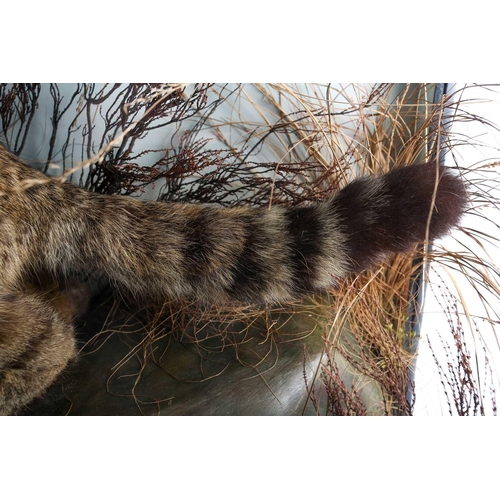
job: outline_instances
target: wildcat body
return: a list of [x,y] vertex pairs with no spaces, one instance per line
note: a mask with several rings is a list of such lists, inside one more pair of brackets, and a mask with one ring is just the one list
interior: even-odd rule
[[[70,312],[26,285],[32,275],[66,276],[75,271],[107,275],[112,283],[125,293],[155,301],[184,298],[207,304],[234,301],[265,304],[280,303],[334,286],[338,279],[370,267],[391,253],[409,251],[417,242],[442,236],[457,224],[465,206],[466,193],[460,180],[445,170],[430,164],[398,168],[382,176],[357,179],[325,202],[303,207],[225,208],[188,204],[145,202],[126,197],[98,195],[47,177],[27,166],[0,146],[0,339],[0,414],[11,414],[42,393],[75,356],[75,341]],[[432,209],[429,228],[427,223]]]

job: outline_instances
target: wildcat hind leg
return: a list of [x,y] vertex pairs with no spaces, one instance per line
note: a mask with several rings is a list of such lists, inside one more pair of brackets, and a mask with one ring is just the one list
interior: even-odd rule
[[15,414],[35,398],[42,395],[49,386],[76,355],[74,331],[70,316],[65,311],[66,304],[62,298],[60,304],[54,303],[54,297],[49,302],[39,293],[14,292],[2,290],[0,294],[0,415]]

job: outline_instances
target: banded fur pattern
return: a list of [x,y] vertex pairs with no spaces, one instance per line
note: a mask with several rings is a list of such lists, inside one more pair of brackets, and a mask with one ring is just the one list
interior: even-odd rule
[[466,193],[461,181],[444,168],[437,171],[433,164],[398,168],[382,176],[357,179],[327,201],[306,207],[240,208],[231,209],[188,204],[147,202],[120,196],[105,196],[87,192],[72,185],[51,181],[9,194],[9,178],[12,186],[22,178],[43,178],[42,174],[36,173],[5,152],[0,157],[2,170],[8,173],[0,188],[8,194],[0,197],[1,223],[15,226],[10,244],[14,250],[7,259],[16,259],[15,277],[21,276],[30,268],[66,273],[71,270],[104,273],[119,287],[138,296],[160,299],[182,297],[206,303],[222,303],[233,300],[249,303],[279,303],[334,286],[338,278],[369,268],[393,252],[405,252],[424,239],[435,183],[439,180],[429,231],[430,240],[443,236],[458,223],[466,202]]

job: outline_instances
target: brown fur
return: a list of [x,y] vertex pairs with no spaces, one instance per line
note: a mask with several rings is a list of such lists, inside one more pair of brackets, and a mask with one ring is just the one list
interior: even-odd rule
[[[355,181],[327,202],[308,207],[262,209],[242,208],[226,209],[210,206],[145,202],[123,197],[98,195],[48,178],[25,165],[0,146],[0,349],[0,413],[11,414],[43,392],[74,356],[74,337],[67,304],[32,291],[26,284],[30,277],[43,275],[66,276],[72,271],[104,274],[123,292],[154,300],[182,297],[205,303],[223,303],[232,300],[265,304],[282,302],[334,286],[337,278],[369,267],[391,252],[405,251],[424,239],[437,172],[433,165],[403,167],[384,176]],[[442,236],[457,224],[465,205],[466,194],[460,181],[445,170],[439,170],[440,181],[429,233],[431,239]]]

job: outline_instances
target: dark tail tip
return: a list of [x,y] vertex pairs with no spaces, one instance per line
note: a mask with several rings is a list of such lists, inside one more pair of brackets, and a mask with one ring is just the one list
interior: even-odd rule
[[398,210],[401,214],[392,214],[394,218],[406,226],[404,233],[410,244],[424,240],[427,232],[427,225],[433,201],[434,203],[428,231],[429,239],[433,240],[444,236],[454,227],[458,225],[467,205],[467,193],[462,180],[445,167],[437,168],[435,163],[398,168],[386,175],[387,186],[394,210]]
[[[434,163],[397,168],[382,176],[358,179],[339,192],[333,199],[333,205],[347,236],[347,252],[353,264],[352,271],[358,272],[375,264],[390,253],[409,251],[417,242],[423,242],[427,236],[432,240],[442,237],[458,224],[467,205],[467,193],[461,180],[448,169],[443,167],[437,169]],[[432,212],[429,226],[427,230],[431,208]]]

